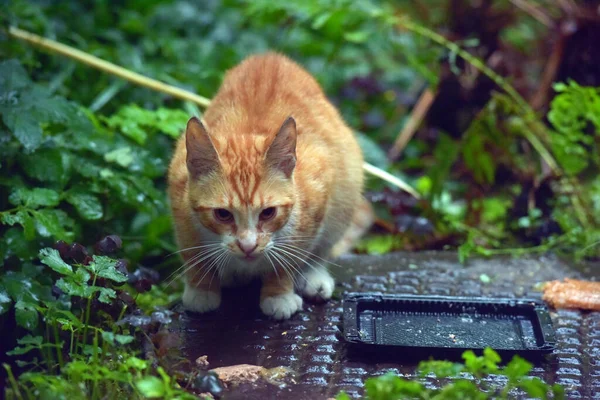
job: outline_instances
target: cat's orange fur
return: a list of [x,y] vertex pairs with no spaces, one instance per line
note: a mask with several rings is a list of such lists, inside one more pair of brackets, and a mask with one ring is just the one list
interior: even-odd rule
[[324,266],[323,259],[344,252],[356,237],[370,226],[370,207],[361,196],[363,186],[362,153],[353,135],[312,76],[294,62],[279,54],[270,53],[250,57],[228,72],[218,93],[204,115],[202,123],[193,117],[189,122],[185,134],[178,142],[169,170],[169,191],[177,241],[182,251],[186,281],[183,303],[186,308],[200,312],[212,310],[220,305],[220,286],[246,281],[256,276],[262,276],[261,307],[264,313],[278,319],[288,318],[302,306],[302,300],[294,291],[295,286],[304,297],[327,300],[331,297],[334,283]]

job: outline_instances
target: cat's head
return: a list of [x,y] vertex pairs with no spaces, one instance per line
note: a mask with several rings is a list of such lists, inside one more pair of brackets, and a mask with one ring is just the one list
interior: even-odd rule
[[187,125],[186,134],[187,165],[189,177],[189,194],[190,205],[196,218],[206,229],[214,234],[218,241],[236,256],[249,262],[260,258],[273,239],[288,222],[294,203],[294,189],[293,174],[296,163],[296,122],[290,117],[280,126],[274,138],[267,135],[211,135],[197,118],[190,119]]

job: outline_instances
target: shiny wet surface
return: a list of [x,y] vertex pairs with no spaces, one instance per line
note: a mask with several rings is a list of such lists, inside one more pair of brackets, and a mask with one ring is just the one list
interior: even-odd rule
[[[191,361],[206,354],[211,368],[246,363],[272,368],[281,366],[290,368],[296,373],[292,383],[281,387],[263,382],[244,385],[228,390],[223,399],[325,399],[333,397],[342,390],[355,397],[361,395],[365,378],[392,371],[406,378],[412,377],[421,355],[389,354],[384,358],[379,354],[370,354],[355,349],[343,341],[340,330],[342,310],[339,295],[344,291],[375,291],[392,293],[413,294],[540,298],[539,283],[554,279],[591,277],[599,265],[572,267],[554,257],[481,260],[472,260],[465,267],[458,263],[454,253],[401,253],[379,257],[350,256],[337,261],[342,267],[331,267],[338,280],[338,298],[323,305],[304,304],[304,310],[288,321],[278,322],[265,319],[258,309],[258,284],[241,289],[224,291],[222,308],[217,312],[203,315],[187,313],[173,329],[179,332],[183,341],[182,351]],[[551,313],[557,337],[557,350],[551,355],[535,362],[533,374],[548,382],[556,382],[565,386],[569,398],[600,399],[600,312],[582,312],[571,310],[558,310]],[[428,385],[437,386],[443,382],[428,378]],[[446,354],[440,353],[435,358],[445,358]]]

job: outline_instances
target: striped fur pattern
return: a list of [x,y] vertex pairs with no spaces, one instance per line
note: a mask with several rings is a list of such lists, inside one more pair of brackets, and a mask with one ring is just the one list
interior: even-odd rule
[[262,277],[261,308],[264,313],[277,319],[287,319],[302,307],[302,297],[324,301],[331,297],[334,282],[324,265],[335,247],[336,254],[347,250],[372,220],[370,206],[362,199],[363,177],[361,151],[352,133],[313,77],[293,61],[279,54],[268,53],[250,57],[228,72],[220,89],[201,121],[193,117],[189,122],[185,134],[178,142],[169,170],[169,193],[177,240],[184,263],[179,272],[187,280],[182,304],[192,311],[207,312],[220,306],[220,287],[246,282],[255,277]]

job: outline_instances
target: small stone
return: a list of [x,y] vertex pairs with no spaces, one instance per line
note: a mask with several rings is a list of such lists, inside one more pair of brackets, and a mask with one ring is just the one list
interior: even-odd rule
[[195,361],[196,365],[199,367],[203,369],[205,369],[209,366],[208,357],[207,355],[205,355],[198,357]]
[[266,370],[264,367],[246,364],[245,364],[216,368],[212,370],[225,384],[234,386],[245,383],[254,383],[262,377]]
[[211,394],[214,398],[219,398],[222,396],[224,389],[223,385],[218,376],[213,372],[206,373],[202,373],[196,377],[193,383],[193,387],[198,390],[203,392],[207,392]]

